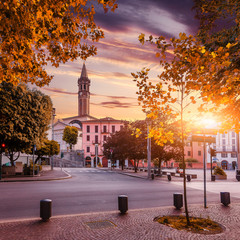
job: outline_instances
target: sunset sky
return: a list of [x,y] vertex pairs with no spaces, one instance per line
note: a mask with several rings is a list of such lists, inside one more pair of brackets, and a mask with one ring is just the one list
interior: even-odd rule
[[[146,34],[147,36],[151,34],[155,36],[163,35],[167,37],[177,36],[181,31],[190,34],[195,33],[198,26],[198,22],[194,17],[194,13],[191,9],[193,5],[193,0],[150,0],[146,1],[142,0],[118,0],[118,9],[113,13],[109,11],[106,15],[101,7],[99,7],[95,18],[96,22],[105,32],[105,38],[95,45],[98,47],[98,55],[87,59],[86,64],[88,75],[91,81],[90,115],[98,118],[107,116],[119,119],[135,120],[144,118],[141,108],[138,104],[136,95],[137,87],[131,76],[131,72],[135,73],[145,67],[151,68],[151,76],[155,79],[160,70],[158,60],[155,56],[155,51],[148,46],[142,46],[138,41],[138,36],[142,33]],[[49,74],[53,74],[54,78],[50,84],[40,90],[51,96],[58,118],[77,116],[77,92],[78,90],[77,81],[81,73],[83,62],[80,58],[79,60],[62,65],[58,68],[47,67]]]

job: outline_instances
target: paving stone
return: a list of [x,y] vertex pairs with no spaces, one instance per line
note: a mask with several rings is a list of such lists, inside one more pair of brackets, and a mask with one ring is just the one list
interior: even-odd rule
[[[202,205],[189,205],[191,216],[209,218],[221,224],[225,229],[223,233],[212,235],[197,234],[185,231],[181,231],[165,226],[153,221],[154,218],[158,216],[184,214],[183,210],[177,211],[172,207],[166,207],[135,210],[130,210],[127,214],[122,215],[117,212],[110,212],[83,214],[71,216],[52,217],[47,223],[37,219],[11,221],[0,223],[0,239],[3,240],[49,240],[131,240],[193,240],[225,240],[239,240],[240,230],[239,226],[240,220],[240,204],[233,204],[226,208],[220,204],[217,205],[210,205],[205,210]],[[103,222],[107,225],[95,228],[92,228],[87,225],[90,222]],[[106,222],[111,223],[116,226],[109,226]]]

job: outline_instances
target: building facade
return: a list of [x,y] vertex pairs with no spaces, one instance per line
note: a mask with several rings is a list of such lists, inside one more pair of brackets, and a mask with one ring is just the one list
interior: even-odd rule
[[224,133],[217,133],[216,140],[216,161],[217,161],[222,164],[221,165],[223,169],[236,169],[237,167],[237,154],[238,156],[237,152],[239,148],[239,134],[238,134],[233,131],[228,131]]
[[110,117],[106,117],[106,118],[91,120],[83,121],[82,124],[82,135],[83,141],[82,139],[84,153],[85,163],[86,166],[96,167],[99,163],[100,162],[103,166],[107,167],[108,165],[108,159],[105,158],[103,154],[103,145],[106,141],[109,136],[117,131],[121,130],[124,124],[124,121],[114,119]]
[[78,115],[72,117],[66,118],[59,120],[53,124],[53,136],[54,140],[60,144],[60,148],[62,152],[69,152],[69,146],[62,140],[64,128],[67,126],[73,126],[77,127],[78,131],[78,139],[77,143],[73,148],[74,151],[83,150],[84,152],[84,165],[92,167],[96,167],[99,162],[104,166],[108,166],[108,160],[104,159],[103,152],[103,145],[107,138],[113,133],[120,130],[124,123],[124,121],[114,119],[109,117],[98,119],[90,115],[90,86],[91,82],[88,76],[86,67],[84,62],[82,69],[81,75],[78,79]]

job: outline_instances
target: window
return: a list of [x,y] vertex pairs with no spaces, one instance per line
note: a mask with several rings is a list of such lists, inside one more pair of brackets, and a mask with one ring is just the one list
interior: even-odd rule
[[232,139],[232,144],[235,145],[235,139]]
[[103,128],[103,132],[106,133],[107,131],[107,126],[104,125]]
[[237,158],[237,153],[231,153],[231,158]]
[[90,133],[90,127],[91,126],[87,125],[87,133]]
[[112,129],[112,133],[115,133],[115,126],[113,124]]
[[226,146],[223,146],[222,151],[226,151]]
[[96,125],[95,128],[95,133],[98,133],[98,125]]
[[232,132],[232,137],[235,137],[235,132]]
[[86,152],[90,153],[88,152],[90,152],[90,147],[87,147]]
[[123,128],[123,125],[120,125],[120,130],[124,129]]
[[198,151],[198,156],[201,156],[201,151]]
[[222,141],[222,145],[226,145],[226,140],[224,138]]
[[90,135],[87,135],[87,141],[90,141]]
[[224,132],[222,135],[222,138],[225,138],[226,134]]
[[232,151],[236,151],[236,147],[234,146],[232,146]]
[[191,143],[190,142],[186,142],[186,146],[191,146]]
[[227,153],[221,153],[221,157],[223,158],[227,158]]
[[107,136],[105,134],[103,137],[104,142],[105,141],[107,140]]
[[188,156],[191,156],[191,151],[188,151]]
[[95,135],[95,142],[97,145],[98,141],[98,135]]

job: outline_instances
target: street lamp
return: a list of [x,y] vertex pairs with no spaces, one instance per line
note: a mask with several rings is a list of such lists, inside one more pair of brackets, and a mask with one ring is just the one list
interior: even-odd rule
[[212,119],[204,119],[201,121],[204,126],[203,129],[203,140],[204,144],[203,149],[204,147],[203,152],[203,160],[204,170],[203,168],[204,172],[204,208],[207,208],[206,190],[206,131],[205,133],[206,128],[210,128],[216,125],[216,122]]
[[150,121],[151,120],[146,119],[147,123],[147,158],[148,172],[148,179],[151,179],[151,138],[148,137],[149,136],[150,126],[151,128]]
[[[54,108],[52,108],[52,140],[54,140],[54,119],[56,115],[55,113],[56,109]],[[52,155],[51,160],[51,170],[53,170],[53,169],[54,161],[53,163],[54,159]]]
[[112,169],[112,158],[113,150],[114,149],[110,148],[110,152],[111,160],[110,158],[111,162],[111,171]]

